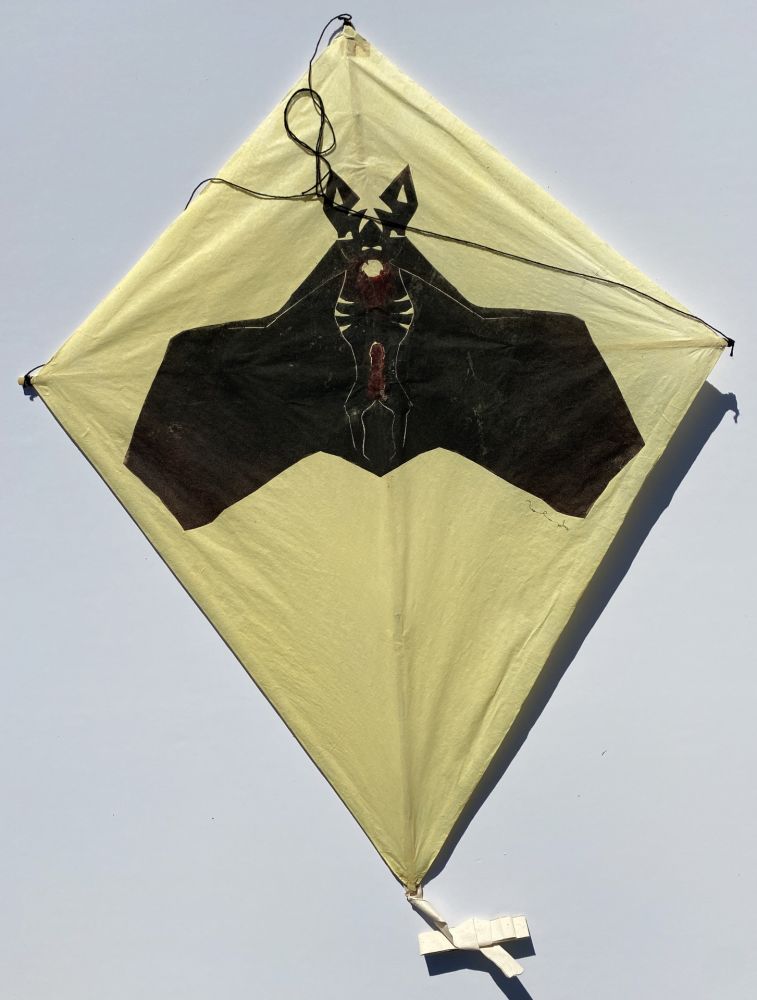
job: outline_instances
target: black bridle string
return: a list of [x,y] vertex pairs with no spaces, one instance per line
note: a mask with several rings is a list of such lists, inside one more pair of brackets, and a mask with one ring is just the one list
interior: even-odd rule
[[[315,157],[315,182],[301,193],[277,194],[259,191],[221,177],[209,177],[199,182],[192,191],[184,210],[189,207],[198,191],[207,184],[221,184],[237,192],[263,200],[290,201],[320,201],[336,211],[370,220],[384,226],[393,220],[387,218],[381,219],[364,211],[358,211],[334,202],[324,187],[333,171],[328,156],[335,151],[337,145],[335,131],[326,111],[322,97],[313,87],[313,65],[324,36],[330,25],[337,21],[341,21],[341,30],[348,26],[353,27],[351,14],[343,13],[333,17],[323,26],[308,64],[307,86],[300,88],[291,94],[284,108],[283,123],[287,136],[306,154]],[[527,257],[467,239],[405,224],[398,223],[394,228],[399,232],[407,232],[481,251],[512,261],[569,277],[573,277],[626,291],[662,307],[684,318],[701,324],[725,340],[733,357],[734,340],[702,318],[668,303],[633,286],[594,274],[574,270]],[[292,129],[290,116],[295,105],[303,98],[309,98],[318,118],[318,130],[314,145],[310,144]],[[45,365],[37,365],[26,373],[21,380],[25,390],[32,387],[31,374]]]
[[[206,178],[194,188],[184,209],[188,208],[198,190],[206,184],[222,184],[236,191],[264,200],[285,200],[290,201],[317,200],[328,203],[330,209],[373,221],[383,226],[388,222],[364,211],[358,211],[337,203],[324,190],[324,178],[327,184],[332,170],[328,157],[336,148],[336,136],[321,96],[313,87],[313,64],[324,36],[329,26],[336,21],[342,21],[342,28],[353,25],[351,15],[344,13],[331,18],[322,30],[308,64],[307,86],[296,90],[289,98],[284,109],[283,121],[286,134],[305,154],[315,157],[315,179],[313,185],[298,194],[280,195],[257,191],[221,177]],[[554,273],[596,283],[626,291],[662,307],[684,318],[701,324],[725,340],[732,357],[735,341],[701,317],[666,302],[631,285],[595,274],[578,271],[531,258],[464,238],[404,224],[395,227],[399,231],[412,233],[438,240],[486,252],[499,257]],[[320,122],[315,144],[311,145],[294,131],[290,124],[290,115],[295,104],[305,97],[309,97]]]
[[[294,194],[274,194],[251,189],[219,177],[209,177],[199,182],[191,193],[184,210],[188,208],[200,188],[209,183],[221,183],[237,191],[264,200],[298,201],[309,200],[328,200],[322,184],[332,171],[328,157],[336,148],[336,136],[321,96],[313,86],[313,65],[324,36],[330,25],[336,21],[342,21],[342,28],[352,25],[352,14],[345,13],[332,17],[322,29],[308,64],[307,86],[300,88],[291,94],[284,108],[283,121],[287,136],[305,153],[315,158],[315,183],[302,192]],[[295,105],[306,96],[310,98],[318,119],[318,131],[313,147],[290,126],[290,116]],[[331,136],[326,146],[327,133]]]

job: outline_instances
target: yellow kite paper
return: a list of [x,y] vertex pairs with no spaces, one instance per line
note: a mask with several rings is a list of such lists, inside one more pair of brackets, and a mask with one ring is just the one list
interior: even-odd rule
[[[426,950],[456,946],[498,952],[508,974],[519,970],[497,943],[526,931],[506,917],[450,930],[417,890],[508,730],[647,476],[726,344],[704,325],[622,288],[551,271],[415,232],[419,229],[447,234],[633,287],[674,307],[680,307],[348,27],[314,63],[314,78],[338,137],[322,200],[263,201],[215,183],[206,188],[35,377],[33,387],[99,472],[230,646],[436,930]],[[312,184],[313,161],[300,152],[281,127],[284,100],[219,172],[222,178],[259,191],[302,191]],[[302,130],[313,111],[301,102]]]

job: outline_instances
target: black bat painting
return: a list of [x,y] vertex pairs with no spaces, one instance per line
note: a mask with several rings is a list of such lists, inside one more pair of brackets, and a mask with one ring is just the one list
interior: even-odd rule
[[338,234],[335,243],[281,308],[271,316],[185,330],[171,339],[138,418],[124,462],[161,500],[185,530],[202,526],[300,460],[319,451],[334,455],[381,476],[429,450],[443,448],[462,456],[567,515],[584,517],[607,485],[644,444],[617,385],[582,320],[570,314],[475,306],[433,268],[405,234],[418,203],[409,166],[386,187],[373,219],[353,209],[359,198],[334,172],[329,176],[323,210]]

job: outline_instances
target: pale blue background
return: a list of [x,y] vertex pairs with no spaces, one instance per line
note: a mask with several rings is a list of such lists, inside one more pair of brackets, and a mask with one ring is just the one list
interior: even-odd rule
[[[334,10],[303,3],[6,0],[2,14],[2,259],[3,659],[0,681],[0,995],[8,1000],[211,1000],[492,998],[502,986],[479,968],[428,967],[415,951],[420,922],[361,831],[115,500],[40,404],[23,398],[14,377],[51,354],[178,213],[195,182],[216,170],[302,72],[321,25]],[[757,994],[754,946],[757,737],[755,733],[755,439],[754,420],[755,12],[747,2],[406,3],[389,0],[352,8],[360,32],[663,286],[738,340],[735,359],[723,358],[711,381],[721,394],[735,393],[743,416],[734,424],[731,399],[709,389],[586,610],[587,625],[607,605],[584,642],[580,630],[564,651],[569,667],[513,763],[473,820],[428,894],[451,920],[510,911],[529,915],[536,949],[520,985],[504,987],[515,1000],[741,1000]]]

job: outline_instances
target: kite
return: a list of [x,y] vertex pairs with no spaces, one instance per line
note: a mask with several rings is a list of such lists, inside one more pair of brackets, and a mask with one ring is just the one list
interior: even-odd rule
[[523,970],[503,945],[530,934],[519,914],[449,926],[423,896],[424,880],[518,713],[649,473],[727,344],[733,343],[663,292],[387,60],[341,15],[343,26],[300,82],[48,363],[25,379],[101,475],[226,642],[357,821],[431,928],[419,936],[422,954],[453,948],[478,950],[509,976]]

